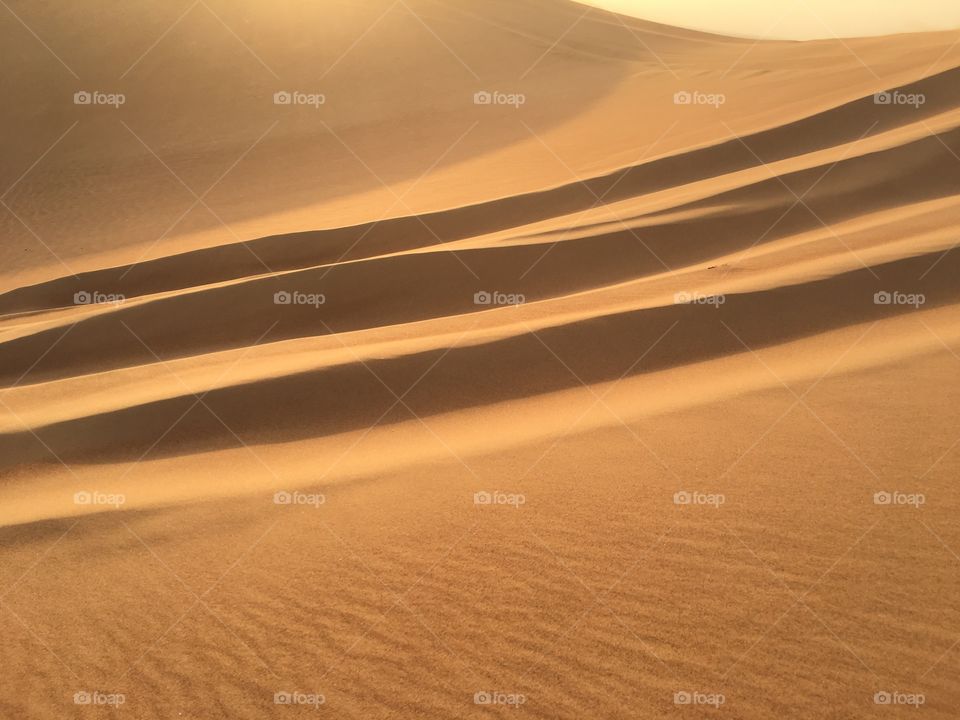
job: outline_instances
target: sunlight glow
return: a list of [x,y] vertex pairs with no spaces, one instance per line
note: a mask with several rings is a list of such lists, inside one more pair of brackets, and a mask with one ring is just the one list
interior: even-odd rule
[[960,27],[960,2],[952,0],[827,0],[727,0],[721,3],[715,0],[578,0],[586,4],[661,23],[728,35],[782,39],[805,39],[866,36],[953,29]]

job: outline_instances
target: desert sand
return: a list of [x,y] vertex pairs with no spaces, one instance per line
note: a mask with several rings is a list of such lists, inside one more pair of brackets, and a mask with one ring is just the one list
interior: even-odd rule
[[0,207],[0,717],[364,718],[957,717],[960,709],[960,253],[960,31],[798,42],[730,38],[660,25],[561,0],[202,1],[201,2],[44,6],[19,0],[0,13],[6,53]]

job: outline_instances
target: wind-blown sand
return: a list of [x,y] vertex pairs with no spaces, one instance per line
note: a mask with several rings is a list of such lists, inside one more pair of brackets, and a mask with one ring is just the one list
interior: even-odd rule
[[[267,3],[247,1],[103,12],[15,3],[1,22],[9,42],[0,219],[0,627],[0,717],[84,718],[115,711],[143,718],[379,717],[655,718],[669,716],[840,718],[905,717],[956,718],[960,701],[960,281],[960,32],[795,43],[733,39],[655,25],[560,0]],[[121,107],[73,105],[76,90],[124,93]],[[276,91],[325,94],[318,106],[274,105]],[[474,104],[480,91],[524,95],[521,106]],[[478,292],[523,297],[520,305],[475,304]],[[304,304],[276,304],[276,293],[299,293]],[[123,302],[76,303],[87,292]]]

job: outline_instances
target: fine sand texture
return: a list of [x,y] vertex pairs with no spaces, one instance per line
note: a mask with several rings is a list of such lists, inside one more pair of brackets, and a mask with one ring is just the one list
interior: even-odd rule
[[960,31],[798,42],[728,38],[655,24],[562,0],[383,0],[36,3],[18,0],[0,9],[5,55],[0,129],[0,718],[496,718],[958,718],[960,711],[960,106]]

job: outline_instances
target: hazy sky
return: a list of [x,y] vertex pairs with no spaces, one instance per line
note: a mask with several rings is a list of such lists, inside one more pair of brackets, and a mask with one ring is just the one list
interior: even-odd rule
[[741,36],[803,39],[838,36],[847,37],[955,28],[960,27],[960,0],[579,0],[588,4],[663,23]]

